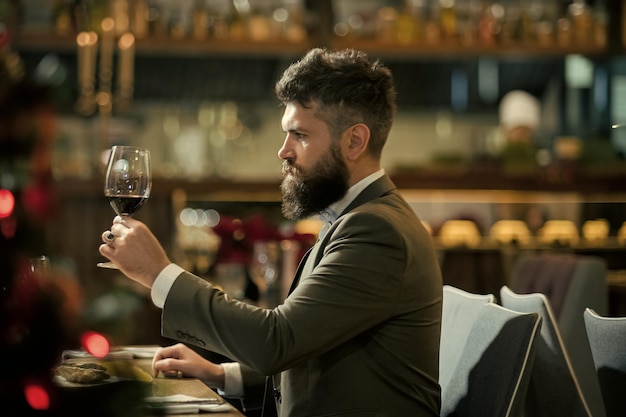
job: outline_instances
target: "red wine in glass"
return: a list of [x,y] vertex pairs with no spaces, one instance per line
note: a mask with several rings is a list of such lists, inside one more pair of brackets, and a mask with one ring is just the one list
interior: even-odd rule
[[123,216],[131,216],[144,204],[147,199],[146,197],[138,196],[109,196],[108,199],[110,204],[118,215]]

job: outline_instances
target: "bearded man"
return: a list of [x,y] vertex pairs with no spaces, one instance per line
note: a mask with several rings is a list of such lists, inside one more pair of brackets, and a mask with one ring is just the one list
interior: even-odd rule
[[432,241],[416,215],[397,190],[379,162],[391,128],[395,109],[395,88],[390,70],[358,50],[329,51],[317,48],[287,68],[275,86],[276,96],[285,105],[281,124],[285,137],[277,155],[283,161],[282,208],[285,217],[295,220],[319,214],[325,224],[315,245],[301,260],[287,299],[275,308],[266,309],[232,299],[210,283],[173,264],[146,225],[134,219],[116,217],[110,230],[103,232],[100,252],[119,266],[125,275],[151,289],[153,302],[162,309],[162,335],[232,358],[232,363],[216,364],[206,360],[183,344],[162,348],[153,359],[154,373],[178,371],[199,378],[226,396],[254,397],[256,384],[268,375],[265,393],[272,393],[274,401],[265,401],[264,416],[277,411],[280,417],[311,416],[438,416],[441,402],[438,381],[438,365],[442,299],[442,281]]

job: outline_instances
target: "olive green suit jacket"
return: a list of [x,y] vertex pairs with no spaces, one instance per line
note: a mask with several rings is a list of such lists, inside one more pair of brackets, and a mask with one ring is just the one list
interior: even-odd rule
[[262,309],[230,298],[207,282],[188,273],[183,273],[175,282],[165,302],[162,319],[162,335],[217,352],[241,363],[245,373],[249,368],[262,375],[275,375],[274,384],[281,391],[277,397],[279,416],[375,416],[404,417],[439,416],[440,390],[438,383],[438,367],[442,293],[441,275],[431,238],[411,208],[402,198],[389,178],[384,175],[365,189],[338,218],[322,239],[316,243],[299,267],[291,293],[282,304],[273,309]]

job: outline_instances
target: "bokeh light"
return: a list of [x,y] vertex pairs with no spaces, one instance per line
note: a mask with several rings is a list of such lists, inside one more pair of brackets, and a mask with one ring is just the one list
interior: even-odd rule
[[50,398],[48,393],[46,389],[40,385],[36,384],[27,384],[24,389],[24,394],[27,402],[32,409],[37,410],[47,410],[50,406]]
[[14,209],[15,203],[15,199],[11,191],[4,189],[0,189],[0,218],[4,218],[9,217],[12,213]]
[[90,354],[95,357],[102,358],[108,355],[110,348],[110,344],[107,338],[103,335],[99,333],[90,331],[84,333],[81,337],[81,343],[83,348]]
[[220,213],[213,209],[204,210],[200,209],[194,209],[187,207],[182,210],[179,214],[179,219],[184,226],[191,227],[214,227],[219,223],[220,219]]

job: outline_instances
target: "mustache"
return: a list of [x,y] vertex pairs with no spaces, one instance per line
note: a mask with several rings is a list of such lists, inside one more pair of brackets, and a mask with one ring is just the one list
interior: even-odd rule
[[286,160],[282,162],[282,171],[283,175],[287,175],[290,174],[294,176],[298,175],[298,177],[301,173],[300,174],[300,169],[292,162],[294,161]]

